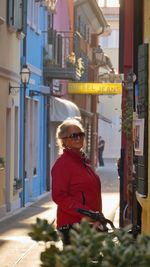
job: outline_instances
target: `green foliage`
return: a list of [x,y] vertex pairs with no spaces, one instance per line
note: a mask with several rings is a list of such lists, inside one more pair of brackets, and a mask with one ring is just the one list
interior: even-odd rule
[[38,219],[37,217],[36,224],[32,225],[32,232],[29,233],[29,235],[33,240],[38,241],[42,241],[46,242],[53,241],[57,241],[59,240],[59,236],[55,229],[54,230],[53,221],[50,225],[47,220],[43,219],[42,221],[39,217]]
[[13,183],[14,190],[18,190],[18,189],[22,188],[22,180],[20,178],[16,177],[14,179],[14,185]]
[[130,138],[132,137],[133,129],[132,130],[133,124],[133,105],[131,99],[128,97],[127,96],[126,103],[126,104],[124,108],[123,107],[122,118],[122,128],[125,133],[129,139]]
[[49,224],[47,220],[43,220],[37,219],[37,223],[31,227],[33,231],[29,234],[34,240],[39,241],[44,241],[46,245],[45,247],[45,251],[41,253],[41,257],[42,267],[106,267],[150,267],[150,237],[146,235],[139,235],[137,239],[134,239],[132,235],[127,232],[127,229],[118,229],[111,233],[102,233],[98,232],[93,228],[91,228],[86,220],[83,220],[80,225],[78,224],[74,226],[70,233],[70,238],[71,240],[70,245],[64,246],[60,246],[57,241],[61,240],[61,235],[55,230],[53,224]]

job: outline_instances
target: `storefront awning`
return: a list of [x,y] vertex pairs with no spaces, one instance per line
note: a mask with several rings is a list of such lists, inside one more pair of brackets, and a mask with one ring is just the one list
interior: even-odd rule
[[51,99],[50,116],[50,121],[56,122],[58,121],[60,122],[68,118],[69,117],[71,118],[77,116],[77,117],[81,117],[80,111],[79,110],[77,106],[72,102],[68,100],[56,97],[52,97]]

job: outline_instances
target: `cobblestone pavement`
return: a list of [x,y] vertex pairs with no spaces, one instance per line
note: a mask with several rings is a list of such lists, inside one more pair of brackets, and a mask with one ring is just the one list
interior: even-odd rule
[[0,222],[0,267],[40,267],[40,253],[44,247],[36,243],[35,241],[31,240],[28,234],[31,230],[31,224],[35,223],[37,217],[42,218],[49,219],[47,220],[53,221],[55,217],[56,211],[56,206],[50,199],[50,193],[47,193],[42,199],[35,203],[25,208],[20,212],[9,218]]
[[97,168],[97,172],[101,179],[102,188],[102,192],[105,193],[118,193],[119,191],[119,182],[117,170],[116,159],[105,159],[104,161],[105,165],[103,167],[99,167]]
[[[38,245],[35,241],[31,240],[28,234],[30,232],[31,228],[30,229],[31,224],[35,223],[37,217],[47,219],[51,221],[55,218],[56,210],[56,206],[50,199],[50,193],[46,193],[45,196],[35,203],[23,209],[19,212],[12,216],[0,221],[0,267],[40,267],[40,253],[43,249],[43,245]],[[116,227],[118,223],[118,218],[116,219],[116,211],[118,210],[119,200],[119,181],[117,177],[116,165],[114,160],[105,160],[105,166],[97,168],[97,172],[101,179],[102,187],[103,210],[104,216],[114,221]]]
[[114,159],[105,159],[104,162],[105,165],[102,167],[98,167],[97,169],[97,173],[100,177],[102,190],[102,198],[103,208],[103,212],[105,216],[106,217],[114,222],[115,227],[119,227],[119,182],[117,168],[116,161],[118,160]]

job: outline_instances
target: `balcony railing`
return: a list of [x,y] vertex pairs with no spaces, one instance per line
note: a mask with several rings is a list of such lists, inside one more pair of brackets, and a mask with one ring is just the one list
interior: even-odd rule
[[53,44],[49,44],[49,45],[45,47],[43,53],[44,53],[43,56],[44,61],[43,62],[43,70],[44,78],[45,82],[49,81],[53,79],[72,80],[80,80],[81,77],[84,71],[84,65],[82,59],[83,58],[76,58],[75,53],[72,52],[66,59],[62,59],[63,51],[59,51],[60,55],[59,58],[57,54],[57,58],[53,57],[54,53],[53,52],[54,49]]
[[69,80],[79,80],[80,78],[77,74],[76,72],[76,68],[73,66],[68,67],[68,66],[64,68],[63,68],[58,65],[55,65],[53,64],[43,68],[44,79],[45,81],[48,80],[56,79]]

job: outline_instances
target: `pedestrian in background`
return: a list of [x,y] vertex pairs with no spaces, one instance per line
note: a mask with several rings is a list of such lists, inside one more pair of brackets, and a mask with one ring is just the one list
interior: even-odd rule
[[99,166],[104,166],[103,154],[105,145],[105,141],[103,140],[101,136],[100,135],[98,142],[98,152]]
[[57,229],[62,232],[64,239],[64,244],[69,244],[69,231],[74,223],[79,223],[84,216],[77,212],[77,208],[79,208],[102,212],[101,189],[101,185],[99,177],[90,166],[90,162],[86,155],[84,151],[85,141],[85,132],[83,127],[80,121],[76,119],[67,119],[58,126],[56,134],[57,143],[59,147],[60,156],[56,161],[53,167],[51,172],[52,176],[52,197],[54,201],[57,205]]

